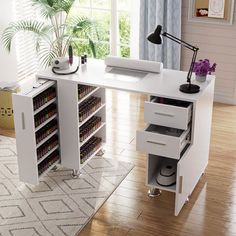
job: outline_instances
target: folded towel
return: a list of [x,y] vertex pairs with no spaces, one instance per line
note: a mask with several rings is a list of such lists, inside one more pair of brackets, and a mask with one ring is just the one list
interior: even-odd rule
[[142,60],[129,59],[125,58],[110,56],[108,56],[105,60],[105,65],[111,67],[116,67],[129,69],[136,70],[144,71],[149,72],[159,73],[162,71],[163,65],[161,62],[157,62]]

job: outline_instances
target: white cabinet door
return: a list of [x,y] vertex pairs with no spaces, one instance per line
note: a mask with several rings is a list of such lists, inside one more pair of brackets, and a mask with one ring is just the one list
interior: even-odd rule
[[188,197],[191,193],[193,188],[195,185],[195,178],[193,178],[193,175],[195,175],[195,171],[192,170],[193,166],[192,165],[191,155],[190,157],[191,150],[190,152],[191,146],[186,152],[184,156],[178,161],[177,167],[176,186],[175,208],[175,216],[177,216],[181,210],[186,201]]
[[38,176],[37,161],[36,148],[34,120],[33,107],[33,102],[31,97],[18,95],[19,94],[13,94],[13,102],[14,118],[16,137],[17,152],[19,171],[19,177],[20,181],[25,182],[32,184],[38,184]]
[[211,131],[212,109],[213,103],[214,87],[214,83],[210,83],[212,84],[207,88],[202,96],[194,105],[194,112],[192,130],[192,136],[193,143],[188,149],[185,153],[183,157],[179,161],[177,167],[177,184],[176,188],[175,211],[175,215],[178,215],[185,202],[187,198],[191,194],[199,180],[202,174],[203,174],[208,163],[210,141]]

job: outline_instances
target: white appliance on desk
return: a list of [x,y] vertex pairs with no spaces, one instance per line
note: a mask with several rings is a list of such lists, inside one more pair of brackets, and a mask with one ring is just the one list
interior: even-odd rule
[[[114,80],[107,78],[106,66],[102,60],[90,60],[87,65],[76,74],[68,76],[61,76],[53,74],[50,69],[39,72],[37,78],[49,80],[49,83],[54,83],[57,90],[57,97],[56,102],[58,109],[60,161],[61,165],[68,168],[79,170],[90,160],[81,164],[81,148],[80,133],[82,124],[79,119],[80,105],[85,100],[79,100],[78,93],[78,87],[83,86],[91,86],[96,88],[88,94],[83,99],[87,99],[94,95],[101,98],[102,104],[99,110],[95,110],[96,114],[102,118],[103,128],[96,133],[105,143],[106,137],[105,89],[108,88],[138,93],[150,96],[150,100],[145,103],[144,116],[147,127],[142,131],[137,131],[137,149],[147,153],[147,175],[146,182],[149,187],[169,191],[175,193],[175,215],[178,215],[184,204],[193,191],[201,176],[204,172],[208,162],[212,113],[215,77],[209,76],[206,83],[198,84],[202,87],[200,92],[196,94],[187,94],[179,92],[179,86],[185,82],[187,73],[186,72],[162,69],[161,73],[148,73],[145,77],[134,82],[116,79],[119,75],[110,72],[109,76],[114,76]],[[26,97],[19,95],[15,98],[15,121],[16,125],[17,141],[21,146],[20,150],[26,150],[18,153],[19,167],[25,171],[20,171],[20,177],[23,181],[30,182],[33,175],[37,176],[34,183],[37,183],[38,179],[35,138],[34,115],[32,97]],[[169,187],[164,187],[157,184],[156,177],[159,169],[166,158],[171,159],[175,162],[177,171],[176,174],[176,184]],[[29,135],[26,140],[24,135]],[[34,155],[33,162],[31,156]]]

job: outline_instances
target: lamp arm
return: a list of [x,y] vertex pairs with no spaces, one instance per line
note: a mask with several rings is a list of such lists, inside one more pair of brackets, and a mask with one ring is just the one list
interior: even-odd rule
[[198,51],[198,49],[194,50],[194,51],[192,59],[188,73],[187,77],[187,81],[190,85],[191,83],[191,78],[193,70],[197,55]]
[[187,77],[187,81],[191,86],[191,78],[193,70],[197,55],[199,48],[192,45],[172,35],[166,32],[163,32],[162,35],[181,45],[182,46],[183,46],[193,51],[192,61],[191,62]]
[[199,48],[192,45],[172,35],[166,32],[163,32],[162,35],[172,40],[173,41],[174,41],[179,44],[193,51],[195,50],[199,50]]

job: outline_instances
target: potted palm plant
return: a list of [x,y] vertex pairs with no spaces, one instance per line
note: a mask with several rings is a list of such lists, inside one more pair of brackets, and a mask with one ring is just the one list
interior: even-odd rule
[[8,27],[4,31],[2,37],[3,45],[9,52],[11,49],[13,39],[16,34],[21,31],[27,31],[32,32],[35,36],[35,48],[38,53],[40,62],[43,66],[49,66],[53,58],[60,57],[64,57],[67,53],[69,45],[72,45],[75,49],[76,44],[74,39],[80,36],[85,36],[88,40],[89,45],[91,50],[94,57],[96,57],[96,53],[95,46],[93,39],[96,34],[96,29],[95,22],[86,17],[75,17],[69,18],[69,13],[72,7],[75,0],[31,0],[33,6],[37,7],[40,11],[43,21],[31,20],[23,20],[16,22],[10,23]]

